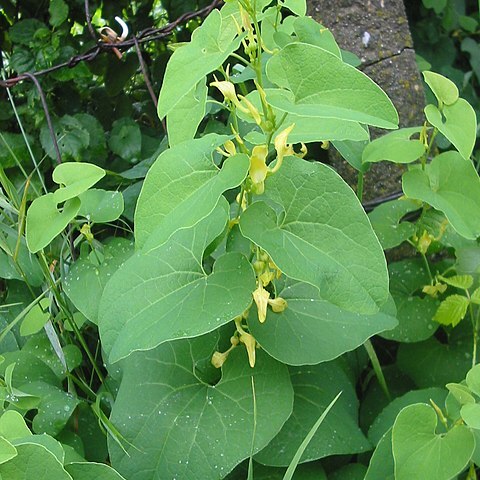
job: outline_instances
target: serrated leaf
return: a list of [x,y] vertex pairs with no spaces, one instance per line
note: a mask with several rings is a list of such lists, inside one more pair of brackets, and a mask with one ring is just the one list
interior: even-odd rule
[[255,456],[255,460],[265,465],[280,466],[288,466],[297,449],[312,426],[337,394],[342,390],[342,393],[307,447],[302,457],[301,462],[319,459],[330,455],[358,453],[369,449],[370,445],[358,426],[357,417],[358,402],[353,385],[345,372],[339,363],[334,361],[313,366],[303,367],[291,367],[290,371],[295,397],[292,415],[287,421],[278,435],[270,442],[268,446]]
[[385,160],[400,164],[410,163],[420,158],[425,152],[425,146],[419,139],[410,139],[414,134],[418,134],[423,129],[420,127],[413,127],[409,128],[403,128],[380,137],[368,144],[363,152],[362,159],[362,163],[376,163]]
[[368,215],[373,228],[384,250],[396,247],[414,235],[415,231],[415,225],[407,221],[401,221],[406,214],[418,210],[422,206],[417,202],[406,199],[400,199],[386,202],[378,206]]
[[62,186],[52,194],[57,205],[63,202],[79,195],[87,190],[94,185],[106,175],[105,170],[93,164],[85,163],[69,162],[58,165],[53,172],[52,179],[56,183]]
[[183,97],[173,110],[171,110],[167,116],[167,127],[169,143],[170,147],[187,140],[190,140],[194,138],[199,125],[205,115],[206,109],[206,104],[208,89],[206,83],[206,78],[203,78]]
[[[334,55],[319,47],[302,43],[291,43],[271,58],[267,64],[266,71],[269,81],[287,90],[269,91],[269,102],[280,110],[302,116],[333,118],[355,121],[385,128],[396,128],[398,121],[398,115],[393,105],[384,92],[364,74],[344,62]],[[363,91],[363,95],[358,95],[359,88]]]
[[436,412],[431,406],[424,404],[416,404],[404,408],[398,415],[392,430],[393,453],[395,461],[395,480],[410,480],[414,478],[421,478],[425,480],[449,480],[461,472],[468,463],[473,453],[475,446],[475,442],[472,432],[463,425],[455,425],[446,434],[440,435],[435,432],[438,419]]
[[[267,178],[265,185],[265,198],[280,205],[283,212],[279,215],[273,208],[262,201],[254,202],[241,216],[240,227],[243,234],[269,253],[276,265],[289,277],[318,287],[322,298],[342,308],[359,313],[375,313],[388,297],[388,284],[386,267],[382,249],[355,194],[332,169],[319,163],[312,163],[293,157],[287,157],[278,173]],[[343,251],[341,256],[333,253]]]
[[118,219],[124,211],[124,202],[122,193],[117,191],[107,191],[100,189],[90,189],[78,196],[81,202],[80,208],[78,215],[86,218],[93,223],[103,223],[112,222]]
[[451,295],[442,301],[433,318],[434,320],[443,325],[450,325],[454,327],[465,317],[468,308],[469,302],[468,298],[460,295]]
[[456,148],[460,153],[464,159],[468,160],[472,153],[476,140],[477,124],[475,111],[472,107],[466,100],[459,98],[456,102],[451,105],[444,105],[441,111],[435,105],[427,105],[424,110],[428,122],[438,129]]
[[222,379],[213,387],[199,379],[196,369],[204,360],[209,362],[218,340],[217,333],[200,338],[167,343],[148,353],[137,353],[125,361],[123,379],[111,416],[112,422],[119,427],[120,432],[133,446],[126,446],[126,454],[113,441],[109,442],[112,464],[125,478],[143,480],[171,478],[222,478],[240,462],[265,446],[278,432],[292,411],[293,393],[287,369],[258,349],[255,369],[249,366],[245,349],[240,346],[232,351],[222,368]]
[[425,166],[425,170],[413,169],[404,174],[402,180],[403,190],[408,197],[421,200],[443,212],[453,228],[462,236],[469,239],[476,239],[480,234],[480,179],[471,161],[465,160],[456,152],[450,151],[441,154],[434,158],[431,163]]
[[28,248],[30,252],[35,253],[46,247],[56,236],[60,234],[75,217],[80,209],[81,203],[78,198],[72,198],[66,201],[61,212],[57,207],[57,203],[53,193],[49,193],[34,200],[27,211],[26,222],[26,239]]
[[442,281],[442,282],[454,287],[465,290],[469,289],[473,284],[473,277],[470,275],[455,275],[447,278],[443,276],[439,277]]
[[222,202],[210,215],[193,227],[177,231],[164,243],[160,245],[151,238],[143,250],[131,257],[113,276],[105,288],[99,308],[99,322],[102,344],[112,363],[126,357],[133,351],[151,349],[166,341],[186,337],[194,337],[211,331],[241,315],[252,302],[252,293],[255,288],[255,277],[251,265],[242,254],[228,253],[217,259],[210,276],[203,270],[201,262],[206,247],[223,231],[227,221],[226,203]]
[[352,350],[362,344],[370,337],[381,331],[390,329],[395,327],[397,323],[395,317],[382,313],[371,315],[363,315],[344,310],[322,299],[317,289],[311,285],[285,279],[276,283],[276,295],[286,300],[288,304],[287,308],[281,313],[275,313],[269,309],[265,323],[259,323],[255,314],[251,314],[248,322],[250,331],[266,351],[275,358],[289,365],[315,364],[331,360],[348,351]]
[[175,50],[167,65],[158,104],[158,116],[162,119],[188,94],[201,79],[221,65],[240,45],[241,37],[237,37],[235,29],[228,28],[230,20],[223,18],[221,13],[217,10],[213,10],[205,20],[202,25],[195,30],[192,36],[191,42]]
[[452,81],[445,77],[437,73],[429,71],[423,71],[422,73],[425,81],[435,95],[437,99],[440,104],[452,105],[458,100],[459,96],[458,88],[456,86]]
[[105,243],[103,251],[103,259],[99,264],[93,251],[88,257],[78,259],[71,267],[64,281],[63,285],[65,292],[77,309],[81,312],[92,322],[96,324],[98,321],[98,311],[102,294],[106,284],[117,270],[134,252],[133,242],[122,238],[111,239]]
[[166,238],[178,228],[189,227],[208,215],[214,208],[223,192],[239,185],[247,175],[250,164],[249,158],[242,154],[228,158],[220,169],[213,163],[212,152],[230,137],[211,134],[198,139],[184,142],[162,153],[150,169],[144,182],[137,204],[135,215],[135,238],[137,248],[141,248],[152,233],[161,225]]

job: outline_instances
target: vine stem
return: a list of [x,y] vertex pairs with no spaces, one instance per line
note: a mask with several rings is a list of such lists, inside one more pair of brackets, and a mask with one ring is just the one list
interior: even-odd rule
[[391,395],[388,388],[378,357],[372,344],[370,340],[371,339],[367,339],[364,345],[373,367],[375,374],[380,385],[388,400],[391,401]]

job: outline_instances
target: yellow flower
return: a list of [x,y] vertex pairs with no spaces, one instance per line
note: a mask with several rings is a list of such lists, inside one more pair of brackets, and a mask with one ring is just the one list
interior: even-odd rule
[[[257,125],[260,125],[262,121],[261,118],[260,114],[257,108],[245,97],[241,95],[237,96],[241,99],[241,102],[243,102],[236,106],[246,114],[248,114],[253,118]],[[245,107],[241,104],[245,103],[246,107]]]
[[295,124],[292,124],[277,135],[274,142],[275,147],[277,154],[277,161],[275,167],[270,170],[271,173],[274,173],[279,170],[283,161],[284,156],[293,155],[294,151],[292,145],[287,143],[288,136],[291,132],[295,126]]
[[256,186],[256,193],[263,193],[264,187],[264,181],[267,175],[268,169],[266,164],[266,160],[268,153],[268,149],[266,145],[260,145],[254,147],[250,159],[250,165],[249,174],[253,184]]
[[266,319],[267,310],[268,302],[270,295],[270,293],[264,289],[262,285],[259,285],[257,289],[252,294],[255,302],[257,306],[258,316],[260,323],[264,323]]
[[254,337],[250,334],[245,332],[240,335],[240,341],[245,345],[247,352],[249,360],[249,363],[252,368],[254,368],[256,359],[256,355],[255,351],[256,347],[256,341]]
[[229,351],[222,353],[217,351],[216,350],[212,356],[211,361],[212,365],[216,368],[221,368],[224,363],[228,357]]
[[268,300],[268,304],[272,307],[273,312],[278,313],[282,312],[287,308],[288,304],[286,300],[280,297],[276,297],[278,298]]
[[236,94],[235,87],[233,83],[228,81],[220,81],[216,80],[209,85],[218,88],[223,95],[225,99],[231,102],[236,105],[238,105],[239,101]]

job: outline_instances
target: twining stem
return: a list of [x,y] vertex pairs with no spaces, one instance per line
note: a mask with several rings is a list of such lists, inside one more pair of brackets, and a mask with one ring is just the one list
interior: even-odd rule
[[472,320],[473,328],[473,341],[472,364],[472,369],[476,364],[477,353],[478,335],[480,315],[480,308],[477,309],[477,313],[475,317],[474,319],[474,317],[472,304],[470,302],[469,306],[470,314]]
[[364,180],[364,173],[361,171],[358,172],[357,185],[357,198],[358,198],[361,203],[363,198]]

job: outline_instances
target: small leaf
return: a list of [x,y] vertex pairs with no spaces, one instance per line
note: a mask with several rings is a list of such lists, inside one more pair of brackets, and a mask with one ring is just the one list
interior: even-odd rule
[[404,408],[398,415],[392,430],[393,453],[395,461],[395,480],[410,480],[414,478],[420,478],[424,480],[449,480],[461,472],[468,463],[474,451],[475,441],[472,432],[463,425],[456,425],[443,435],[436,434],[435,430],[437,425],[437,414],[431,406],[424,404],[416,404]]
[[69,8],[67,4],[62,0],[50,0],[49,11],[50,17],[49,21],[52,27],[58,27],[64,23],[68,19]]
[[38,198],[33,201],[28,210],[26,220],[26,239],[28,248],[33,254],[44,248],[58,235],[62,232],[75,217],[80,209],[81,203],[78,198],[72,198],[66,201],[61,212],[57,207],[57,203],[53,192]]
[[117,191],[107,191],[99,189],[90,189],[78,196],[81,202],[80,208],[78,215],[86,218],[93,223],[103,223],[112,222],[118,219],[124,211],[124,202],[122,193]]
[[449,383],[445,385],[449,391],[455,398],[460,405],[463,405],[471,403],[475,403],[475,399],[468,388],[464,385],[457,383]]
[[438,129],[456,148],[460,153],[464,159],[469,159],[472,153],[476,139],[477,125],[475,110],[472,107],[466,100],[459,98],[456,102],[451,105],[444,105],[441,111],[435,105],[427,105],[425,108],[425,114],[428,122]]
[[362,163],[374,163],[386,160],[399,164],[410,163],[420,158],[425,152],[425,145],[419,140],[415,139],[411,139],[412,135],[420,133],[421,127],[412,127],[398,130],[378,138],[369,143],[363,152],[362,159]]
[[41,330],[50,317],[49,309],[50,305],[50,300],[46,298],[42,298],[37,304],[33,306],[30,310],[25,316],[20,327],[20,333],[22,336],[26,336],[34,334]]
[[435,95],[440,104],[452,105],[458,100],[459,96],[458,88],[456,86],[452,81],[445,77],[437,73],[429,71],[423,71],[422,73],[425,81]]
[[79,195],[87,190],[105,176],[106,172],[101,168],[93,164],[85,163],[68,162],[58,165],[55,169],[52,177],[54,182],[63,186],[52,194],[57,205],[63,202]]
[[296,15],[300,17],[302,17],[306,15],[307,8],[306,5],[306,1],[304,0],[282,0],[280,3],[282,6],[288,9]]
[[443,212],[453,228],[461,235],[468,239],[476,239],[480,234],[480,179],[471,161],[465,160],[456,152],[450,151],[436,156],[431,163],[425,166],[425,171],[416,168],[410,170],[404,174],[402,180],[403,190],[408,197],[421,200]]
[[3,413],[0,418],[0,435],[6,439],[11,442],[17,439],[27,437],[32,434],[27,426],[23,417],[19,412],[12,410],[8,410]]
[[466,383],[470,390],[477,395],[480,396],[480,365],[478,364],[471,369],[469,371],[466,376]]
[[454,327],[464,318],[468,308],[469,302],[468,298],[460,295],[451,295],[441,302],[433,318],[437,322],[444,325],[450,325]]
[[480,303],[480,287],[478,287],[473,293],[471,296],[470,301],[475,304],[479,305]]
[[117,155],[123,159],[128,161],[134,163],[140,159],[142,142],[142,138],[140,128],[137,122],[127,116],[118,120],[113,123],[108,144],[111,150]]
[[467,426],[471,427],[471,428],[479,430],[480,428],[480,404],[472,403],[466,403],[461,408],[461,416]]

